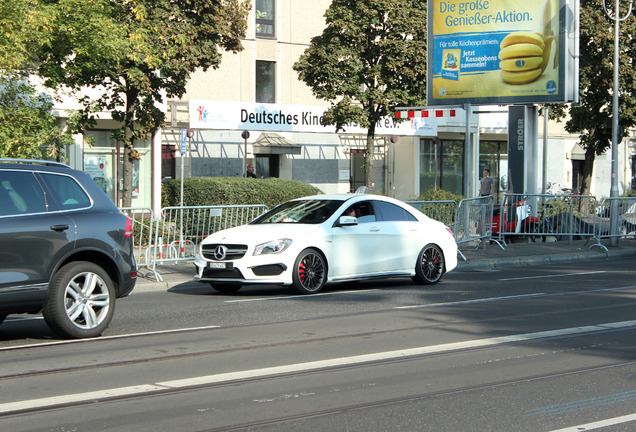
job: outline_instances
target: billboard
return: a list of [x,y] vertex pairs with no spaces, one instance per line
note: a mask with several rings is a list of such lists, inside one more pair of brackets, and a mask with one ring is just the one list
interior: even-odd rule
[[578,59],[579,5],[577,0],[428,0],[428,15],[427,104],[431,106],[470,103],[478,105],[490,104],[556,103],[578,101]]

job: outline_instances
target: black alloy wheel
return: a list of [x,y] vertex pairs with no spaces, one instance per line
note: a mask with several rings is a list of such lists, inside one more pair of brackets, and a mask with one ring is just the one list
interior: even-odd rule
[[424,247],[419,254],[415,270],[415,276],[412,278],[415,283],[420,284],[432,285],[438,283],[444,272],[445,266],[445,262],[443,254],[439,247],[433,244],[429,244]]
[[297,258],[293,270],[292,280],[293,280],[292,286],[295,291],[302,294],[314,294],[319,292],[322,288],[326,280],[327,268],[326,262],[323,256],[317,250],[309,248],[302,251]]

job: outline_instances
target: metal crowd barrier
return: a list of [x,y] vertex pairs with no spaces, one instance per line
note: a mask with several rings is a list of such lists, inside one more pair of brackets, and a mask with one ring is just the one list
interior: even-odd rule
[[457,216],[457,208],[458,206],[456,202],[451,200],[446,200],[442,201],[407,201],[406,203],[416,208],[429,217],[443,223],[452,229],[455,225],[455,221]]
[[460,201],[457,211],[456,222],[453,229],[457,244],[476,241],[489,242],[492,237],[492,223],[494,200],[493,196],[485,196],[476,198],[464,199]]
[[501,205],[494,208],[493,221],[493,237],[497,237],[499,241],[505,245],[507,240],[516,236],[525,236],[531,241],[545,241],[551,238],[558,241],[591,238],[595,235],[595,211],[597,204],[595,196],[569,195],[523,194],[504,194]]
[[[595,212],[594,227],[594,240],[597,240],[591,247],[598,246],[607,251],[607,248],[601,243],[602,239],[611,238],[623,238],[632,235],[636,238],[636,197],[615,197],[613,198],[605,198]],[[615,232],[611,232],[611,221],[610,216],[613,211],[617,211],[617,224]]]
[[175,263],[182,261],[193,261],[195,257],[200,242],[210,234],[225,229],[246,224],[267,211],[268,207],[264,205],[234,205],[230,206],[209,206],[169,207],[163,208],[159,216],[155,221],[155,226],[153,239],[146,249],[144,255],[150,258],[152,265],[151,273],[159,280],[163,280],[156,270],[156,264]]
[[147,268],[150,264],[150,258],[142,252],[151,244],[153,233],[153,225],[155,220],[154,213],[151,208],[145,208],[141,207],[137,208],[130,207],[128,208],[120,208],[120,211],[131,218],[133,226],[133,237],[134,253],[138,268]]
[[[445,224],[452,229],[458,244],[479,241],[478,247],[492,241],[496,243],[503,249],[510,238],[524,236],[531,241],[547,241],[551,237],[555,240],[596,239],[594,246],[602,246],[601,239],[612,237],[622,237],[633,234],[636,239],[636,198],[606,198],[599,207],[594,196],[529,194],[504,194],[501,205],[495,205],[492,196],[464,199],[458,204],[454,201],[406,201],[411,205],[430,217]],[[268,210],[266,205],[167,207],[156,217],[150,208],[120,208],[133,220],[135,255],[140,268],[146,267],[158,280],[162,280],[156,269],[157,264],[172,263],[194,260],[199,243],[207,236],[220,230],[248,223]],[[614,205],[619,212],[618,233],[610,233],[608,212]]]
[[[461,200],[459,204],[454,201],[408,201],[406,202],[433,219],[441,222],[453,230],[457,244],[480,240],[487,241],[491,241],[491,227],[493,203],[493,196],[488,196]],[[467,259],[459,249],[458,252],[465,261]]]

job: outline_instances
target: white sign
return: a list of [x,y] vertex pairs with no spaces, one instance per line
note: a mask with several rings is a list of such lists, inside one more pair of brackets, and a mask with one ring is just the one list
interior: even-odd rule
[[186,154],[187,144],[187,130],[185,129],[181,129],[181,155],[185,155]]
[[[240,130],[290,132],[305,132],[336,133],[335,126],[326,126],[322,124],[322,118],[329,107],[321,106],[270,104],[265,104],[195,100],[190,100],[189,110],[190,114],[190,128],[214,130]],[[410,119],[399,123],[395,122],[393,118],[387,117],[376,124],[376,135],[402,135],[437,136],[437,119],[433,118]],[[367,130],[357,125],[346,126],[342,133],[366,134]]]

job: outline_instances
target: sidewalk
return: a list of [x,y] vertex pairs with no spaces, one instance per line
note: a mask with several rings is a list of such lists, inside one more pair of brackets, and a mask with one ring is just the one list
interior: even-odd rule
[[[609,241],[602,241],[609,251],[597,246],[590,248],[594,242],[590,240],[587,244],[585,240],[531,243],[510,243],[504,251],[495,243],[486,245],[472,244],[460,244],[460,250],[467,260],[465,261],[458,255],[458,265],[454,272],[475,271],[481,269],[489,269],[530,265],[552,264],[578,260],[601,260],[629,256],[633,257],[636,265],[636,240],[631,235],[629,239],[621,239],[615,247],[609,246]],[[158,265],[156,269],[163,280],[158,282],[149,272],[149,268],[141,268],[135,291],[167,290],[177,285],[190,283],[197,287],[200,283],[194,281],[195,268],[193,262],[181,262],[183,263]]]

